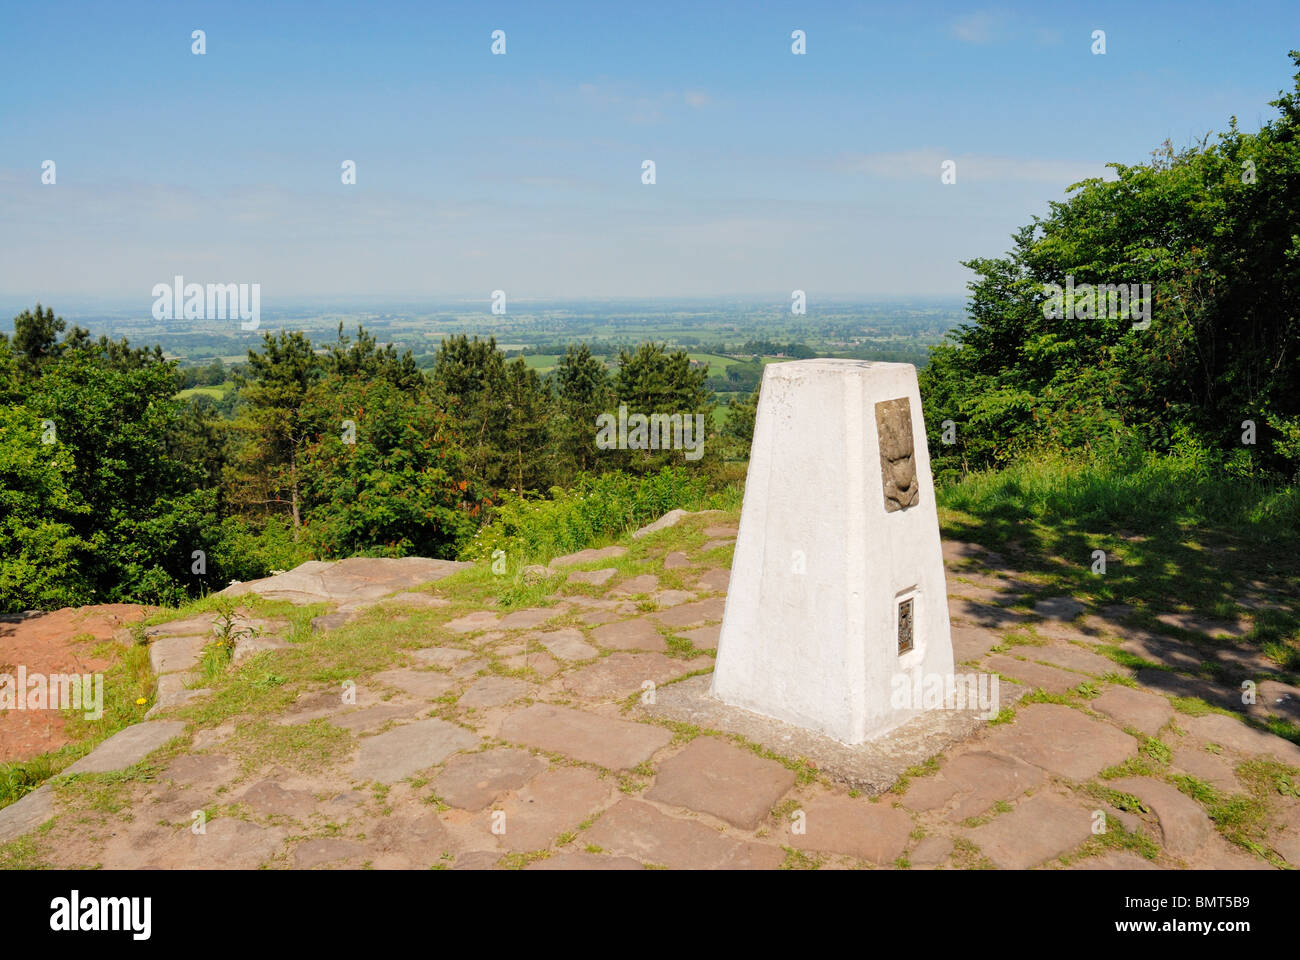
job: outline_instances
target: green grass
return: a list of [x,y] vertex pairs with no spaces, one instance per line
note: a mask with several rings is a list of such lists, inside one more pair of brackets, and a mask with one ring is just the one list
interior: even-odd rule
[[229,393],[235,389],[235,382],[229,380],[219,385],[194,387],[181,391],[177,394],[178,399],[185,400],[197,395],[205,395],[217,401],[223,400]]

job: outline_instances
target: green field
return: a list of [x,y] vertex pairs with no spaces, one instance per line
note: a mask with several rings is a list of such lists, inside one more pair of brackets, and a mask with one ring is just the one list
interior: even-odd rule
[[208,396],[216,401],[223,400],[235,387],[234,381],[226,381],[220,385],[195,387],[184,390],[177,394],[179,399],[186,400],[193,396],[201,394]]

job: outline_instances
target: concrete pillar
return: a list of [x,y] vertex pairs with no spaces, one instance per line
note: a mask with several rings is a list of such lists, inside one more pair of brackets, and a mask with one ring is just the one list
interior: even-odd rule
[[[915,697],[900,698],[900,686],[932,676],[952,677],[953,663],[946,588],[932,478],[915,368],[908,364],[820,359],[772,364],[765,369],[711,695],[722,701],[854,744],[881,735],[914,717],[922,704]],[[911,648],[900,651],[900,634],[906,640],[910,619]]]

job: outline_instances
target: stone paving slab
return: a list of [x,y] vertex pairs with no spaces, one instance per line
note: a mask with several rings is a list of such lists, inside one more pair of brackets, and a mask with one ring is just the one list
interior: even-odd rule
[[479,743],[479,738],[468,730],[439,719],[426,719],[397,727],[384,733],[363,739],[358,755],[351,768],[352,776],[360,780],[371,780],[382,783],[394,783],[443,761],[455,752],[474,749]]
[[592,827],[582,835],[584,840],[602,847],[607,853],[634,858],[642,862],[679,869],[740,869],[775,868],[785,861],[780,847],[733,839],[697,821],[677,819],[663,813],[649,803],[633,799],[624,799],[603,814]]
[[252,593],[268,599],[284,599],[296,604],[305,604],[333,602],[344,604],[377,599],[394,592],[410,590],[425,583],[434,582],[473,565],[469,563],[415,557],[399,558],[358,558],[335,561],[309,561],[283,574],[232,585],[221,591],[219,595],[240,596]]
[[618,857],[586,852],[563,851],[544,859],[531,862],[524,870],[640,870],[645,868],[637,861],[628,857]]
[[451,667],[472,656],[473,652],[452,647],[433,647],[412,651],[411,658],[421,663],[438,666]]
[[574,759],[614,770],[630,769],[649,759],[653,753],[667,744],[673,738],[670,732],[660,727],[605,717],[583,711],[543,704],[535,704],[509,715],[502,724],[501,739],[550,752],[561,753]]
[[470,633],[495,627],[500,623],[501,619],[499,615],[490,611],[478,611],[453,619],[445,624],[445,628],[456,633]]
[[1198,746],[1181,745],[1173,749],[1170,766],[1171,772],[1188,774],[1210,784],[1220,791],[1230,794],[1246,794],[1246,790],[1236,776],[1234,764],[1221,754],[1217,754]]
[[794,833],[793,820],[785,825],[782,842],[802,850],[846,855],[878,865],[890,864],[903,854],[914,823],[905,811],[895,808],[885,799],[873,802],[865,798],[851,798],[840,794],[811,799],[802,803],[804,834]]
[[151,669],[155,675],[188,671],[198,662],[204,646],[212,639],[209,635],[194,634],[190,635],[160,638],[149,644],[149,653]]
[[645,689],[645,683],[658,685],[705,666],[711,666],[712,660],[707,664],[670,658],[658,653],[616,653],[598,660],[563,677],[562,684],[564,689],[579,696],[594,699],[620,698]]
[[719,641],[721,625],[716,624],[679,632],[676,636],[689,640],[696,649],[707,650],[716,650]]
[[1092,719],[1079,710],[1053,703],[1034,703],[1020,709],[1013,722],[992,728],[981,745],[988,750],[1016,757],[1054,774],[1076,781],[1086,781],[1103,769],[1118,764],[1136,751],[1137,743],[1132,737],[1103,721]]
[[[698,727],[742,736],[784,757],[813,759],[822,775],[873,795],[888,790],[907,769],[968,738],[986,725],[987,718],[974,711],[938,710],[926,711],[885,737],[852,747],[823,735],[722,703],[708,695],[711,675],[702,675],[657,688],[653,705],[638,701],[634,708],[635,714],[694,724]],[[1005,682],[1000,684],[1000,707],[1010,706],[1027,692],[1023,687]]]
[[1153,736],[1172,718],[1174,711],[1168,700],[1156,694],[1120,685],[1109,685],[1103,693],[1089,702],[1091,709],[1109,716],[1122,726],[1134,728],[1149,736]]
[[577,661],[589,659],[597,656],[598,652],[596,648],[586,642],[581,631],[571,628],[566,628],[560,630],[538,634],[535,639],[553,656],[560,660]]
[[994,631],[986,628],[964,623],[952,623],[951,628],[951,635],[955,663],[972,662],[979,660],[989,653],[990,649],[1001,641],[1001,637]]
[[643,650],[655,652],[663,652],[667,649],[665,640],[653,623],[643,617],[605,624],[593,630],[591,636],[593,641],[603,647],[618,650]]
[[755,830],[779,799],[795,784],[795,774],[779,763],[758,756],[754,753],[713,737],[698,737],[681,752],[659,764],[654,785],[646,795],[647,799],[710,814],[746,830]]
[[1293,766],[1300,766],[1300,746],[1269,733],[1253,729],[1238,719],[1220,713],[1210,713],[1197,717],[1179,717],[1179,725],[1195,738],[1252,755],[1268,755]]
[[443,674],[425,670],[396,669],[375,673],[370,679],[382,685],[395,688],[413,697],[424,699],[433,699],[441,696],[454,686],[453,681]]
[[634,595],[651,593],[657,589],[659,585],[658,577],[650,574],[644,574],[631,577],[618,585],[610,593],[610,597],[626,597]]
[[652,614],[653,619],[662,625],[675,628],[699,626],[709,622],[722,620],[725,604],[724,598],[715,597],[696,601]]
[[63,774],[98,773],[111,772],[133,766],[155,750],[161,747],[183,733],[186,725],[182,721],[155,720],[142,722],[127,727],[102,742],[90,753],[65,769]]
[[1153,810],[1158,819],[1164,848],[1175,856],[1186,856],[1194,853],[1209,840],[1214,828],[1201,805],[1170,784],[1143,777],[1134,777],[1108,781],[1107,786],[1119,792],[1133,795]]
[[[572,831],[605,803],[616,788],[612,778],[602,778],[588,768],[559,766],[547,769],[509,797],[493,805],[492,810],[484,811],[479,823],[485,837],[494,838],[502,852],[522,853],[546,848],[562,833]],[[493,825],[505,831],[501,834],[492,833]]]
[[961,754],[947,761],[937,773],[912,780],[901,803],[910,810],[923,811],[938,809],[957,799],[949,819],[960,821],[983,813],[999,801],[1010,801],[1039,786],[1045,779],[1040,769],[1016,758],[986,751],[977,750]]
[[4,844],[41,826],[55,813],[55,799],[53,788],[46,784],[27,794],[12,804],[0,809],[0,844]]
[[575,571],[568,576],[568,582],[598,586],[602,586],[618,573],[617,569],[613,567],[590,571]]
[[990,822],[964,833],[996,867],[1007,869],[1027,869],[1066,853],[1088,840],[1092,834],[1092,815],[1090,810],[1080,804],[1064,800],[1051,793],[1039,793],[1018,805],[1013,811],[999,815]]
[[623,556],[627,551],[626,547],[619,545],[614,545],[598,549],[590,548],[552,559],[548,566],[553,570],[583,563],[601,561]]
[[568,608],[561,606],[550,608],[531,608],[514,611],[503,616],[496,625],[500,629],[508,630],[515,629],[531,629],[562,613]]
[[[986,658],[985,667],[1007,678],[1024,683],[1031,688],[1040,688],[1050,693],[1062,694],[1086,681],[1089,677],[1029,661],[1019,660],[1006,655],[996,654]],[[1036,648],[1014,648],[1020,651],[1036,652]]]
[[1032,659],[1054,665],[1060,668],[1099,677],[1109,674],[1130,675],[1132,671],[1107,658],[1072,644],[1064,643],[1053,643],[1042,647],[1025,648],[1028,656]]
[[545,768],[545,764],[526,751],[512,748],[499,748],[476,753],[458,755],[449,760],[436,778],[433,786],[435,794],[452,806],[476,812],[486,807],[506,792],[520,788]]

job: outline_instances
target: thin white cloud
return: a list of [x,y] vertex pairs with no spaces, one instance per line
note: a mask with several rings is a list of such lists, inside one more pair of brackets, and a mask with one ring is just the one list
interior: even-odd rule
[[1005,18],[1002,14],[990,11],[977,11],[957,18],[949,26],[949,32],[960,41],[967,44],[982,45],[992,42],[997,36]]

